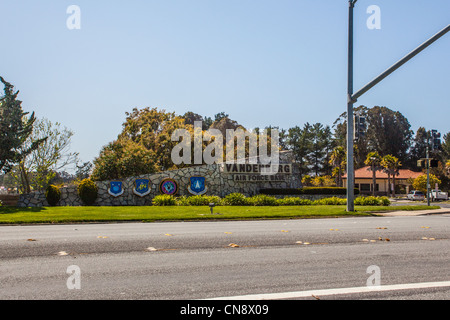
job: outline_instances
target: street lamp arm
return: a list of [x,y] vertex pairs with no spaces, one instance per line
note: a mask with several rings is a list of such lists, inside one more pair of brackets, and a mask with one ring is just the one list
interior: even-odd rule
[[443,29],[431,38],[418,47],[396,63],[384,72],[369,83],[357,92],[351,96],[351,100],[353,103],[357,101],[357,99],[372,88],[399,68],[414,57],[425,49],[444,35],[450,31],[450,25],[449,25]]

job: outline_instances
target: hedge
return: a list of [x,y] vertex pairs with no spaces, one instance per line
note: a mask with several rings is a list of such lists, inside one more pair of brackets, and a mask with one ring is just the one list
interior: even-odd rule
[[[278,199],[273,196],[263,194],[247,197],[239,193],[233,193],[228,195],[223,199],[217,196],[212,196],[200,195],[187,197],[183,196],[179,197],[175,197],[171,195],[159,195],[154,198],[152,202],[154,206],[208,206],[211,202],[218,206],[224,205],[229,206],[285,206],[316,205],[346,205],[347,200],[335,197],[326,198],[313,201],[308,199],[303,199],[296,197],[287,197],[280,199]],[[389,206],[391,201],[386,197],[370,197],[359,197],[355,198],[355,205],[368,206]]]
[[[289,188],[283,189],[273,188],[261,189],[260,192],[261,194],[272,195],[344,195],[347,193],[347,189],[344,187],[307,187],[303,188]],[[355,188],[355,194],[359,194],[359,189]]]

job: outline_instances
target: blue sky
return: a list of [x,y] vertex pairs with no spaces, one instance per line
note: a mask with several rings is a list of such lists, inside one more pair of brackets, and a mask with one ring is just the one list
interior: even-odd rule
[[[122,1],[36,0],[0,1],[0,24],[2,48],[0,55],[0,75],[19,89],[24,109],[61,123],[74,131],[72,151],[80,152],[82,161],[92,161],[103,145],[115,139],[120,132],[126,113],[136,107],[157,107],[181,114],[192,111],[208,117],[223,111],[248,128],[271,125],[283,128],[318,122],[330,125],[346,108],[347,0],[138,0]],[[358,0],[355,11],[355,91],[360,88],[420,44],[450,23],[450,4],[449,0]],[[448,34],[358,100],[358,104],[386,106],[405,115],[415,131],[419,126],[437,129],[443,133],[449,132],[450,106],[450,34]],[[69,30],[66,26],[68,5],[78,5],[81,10],[81,30]],[[371,4],[381,8],[381,30],[369,30],[365,23],[370,16],[366,11]]]

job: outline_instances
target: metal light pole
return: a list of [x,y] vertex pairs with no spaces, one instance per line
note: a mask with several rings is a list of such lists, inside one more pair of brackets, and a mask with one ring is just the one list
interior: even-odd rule
[[355,101],[352,99],[353,91],[353,9],[357,0],[349,0],[349,11],[348,34],[348,75],[347,98],[347,187],[347,212],[354,212],[354,187],[355,187],[353,151],[354,140],[354,129],[353,106]]
[[427,136],[426,155],[426,159],[427,177],[427,205],[430,206],[430,165],[429,152],[429,148],[430,132],[427,132]]
[[[450,25],[447,26],[421,45],[407,55],[389,68],[361,89],[355,93],[353,93],[353,10],[355,5],[358,0],[349,0],[348,53],[348,78],[347,101],[347,187],[347,212],[354,212],[354,189],[355,185],[354,168],[353,143],[354,129],[353,124],[354,120],[353,115],[353,106],[357,101],[357,99],[414,57],[437,40],[450,31]],[[429,168],[429,163],[427,159],[428,166]]]

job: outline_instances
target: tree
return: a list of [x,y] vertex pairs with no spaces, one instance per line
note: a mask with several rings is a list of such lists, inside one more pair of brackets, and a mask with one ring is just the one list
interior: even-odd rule
[[312,186],[313,177],[312,179],[312,177],[308,175],[304,175],[302,179],[301,180],[302,184],[304,187],[307,186]]
[[368,124],[366,136],[368,143],[368,147],[379,152],[379,154],[391,155],[397,158],[402,162],[407,160],[409,147],[410,149],[413,132],[410,130],[411,126],[407,119],[398,111],[393,111],[389,108],[376,106],[368,110],[366,120]]
[[25,149],[31,147],[36,141],[43,141],[33,151],[23,157],[19,164],[23,187],[25,192],[29,193],[31,190],[30,186],[38,190],[45,190],[49,184],[50,180],[55,176],[57,172],[77,163],[79,153],[69,151],[72,137],[74,133],[66,127],[62,128],[61,124],[57,122],[53,123],[49,120],[44,118],[37,120],[34,124],[34,128],[32,133],[24,144]]
[[443,136],[442,146],[442,150],[444,155],[444,157],[446,160],[450,160],[450,132]]
[[101,151],[99,157],[94,160],[94,167],[91,179],[95,181],[120,179],[132,176],[136,176],[144,174],[148,174],[158,172],[158,160],[155,152],[146,148],[142,145],[129,139],[118,139],[104,147]]
[[218,122],[224,118],[228,118],[230,116],[224,112],[219,112],[221,113],[217,113],[214,117],[214,119],[215,117],[214,122]]
[[372,182],[373,187],[372,188],[373,196],[376,196],[376,172],[382,169],[381,164],[382,159],[378,152],[374,151],[368,154],[365,163],[366,165],[370,166],[370,170],[372,171],[372,175],[373,183]]
[[197,121],[201,121],[202,123],[202,130],[209,130],[207,129],[211,126],[212,122],[211,118],[202,118],[204,117],[200,115],[190,111],[188,112],[187,112],[181,117],[185,120],[185,124],[188,125],[194,126],[194,123]]
[[23,158],[37,148],[45,139],[35,141],[24,149],[23,146],[28,137],[31,135],[35,118],[34,111],[27,119],[28,112],[24,112],[21,107],[22,101],[16,99],[18,98],[19,91],[13,92],[14,87],[0,76],[0,80],[4,85],[4,95],[0,99],[0,170],[6,173],[10,171],[15,164],[20,162]]
[[[390,154],[397,157],[401,162],[407,162],[408,158],[408,152],[412,143],[413,131],[410,130],[411,126],[407,119],[400,112],[392,110],[386,107],[382,107],[376,106],[372,108],[368,108],[364,106],[358,106],[355,111],[366,118],[366,128],[365,136],[359,139],[356,144],[358,152],[355,155],[356,166],[359,167],[363,166],[369,152],[369,150],[376,151],[380,154]],[[346,120],[347,114],[343,113],[334,123],[336,140],[338,144],[344,147],[346,146],[346,127],[347,125]]]
[[[389,154],[382,158],[380,165],[384,168],[384,170],[388,175],[388,183],[390,192],[388,193],[391,193],[392,197],[395,197],[395,176],[399,174],[399,169],[402,165],[398,158]],[[393,188],[391,188],[391,175],[393,178]]]
[[335,148],[331,154],[329,162],[333,167],[333,176],[335,177],[337,186],[341,187],[343,183],[342,179],[342,175],[344,174],[345,169],[345,164],[346,152],[344,148],[345,147],[339,146]]
[[322,174],[327,175],[332,175],[332,166],[330,163],[331,155],[336,145],[336,143],[331,130],[330,126],[327,125],[322,132],[320,138],[324,151],[324,157],[322,161]]
[[334,141],[331,130],[329,126],[325,126],[320,123],[316,123],[311,126],[310,131],[311,140],[309,153],[307,159],[311,169],[315,176],[326,175],[331,175],[332,168],[329,163],[330,156],[334,145]]
[[287,139],[287,143],[289,150],[292,150],[295,161],[297,162],[300,174],[300,179],[305,174],[309,172],[307,155],[309,155],[311,148],[312,135],[311,132],[311,124],[307,123],[301,128],[298,126],[288,129]]
[[407,163],[409,167],[414,168],[416,167],[417,161],[418,160],[426,157],[426,148],[428,143],[427,138],[428,140],[428,134],[427,130],[423,127],[419,127],[417,131],[410,150],[409,153],[408,161]]
[[85,162],[80,165],[76,164],[76,169],[77,167],[75,174],[76,179],[81,180],[89,178],[90,175],[93,168],[93,164],[89,161],[87,162]]
[[[335,145],[342,146],[346,151],[347,141],[347,112],[345,112],[339,116],[333,124],[334,130],[334,137]],[[354,143],[354,157],[355,167],[358,168],[364,166],[364,162],[366,158],[369,149],[368,146],[368,142],[366,136],[364,136]],[[367,118],[367,113],[369,109],[365,106],[361,105],[361,106],[355,108],[353,112]]]
[[[413,184],[413,186],[414,190],[418,190],[424,192],[422,193],[427,194],[427,176],[428,175],[424,174],[414,179]],[[441,180],[438,179],[434,174],[430,174],[430,185],[433,186],[437,183],[438,185],[441,184]]]
[[335,184],[331,176],[317,176],[313,178],[312,181],[313,186],[318,187],[330,187],[335,185]]
[[121,133],[118,138],[119,142],[123,140],[126,144],[130,140],[146,149],[155,153],[155,158],[157,166],[157,171],[161,171],[178,168],[172,161],[171,156],[171,150],[179,143],[171,139],[172,133],[177,129],[187,129],[193,136],[193,125],[185,125],[185,120],[174,113],[147,107],[143,109],[134,108],[131,113],[126,113],[127,117]]

